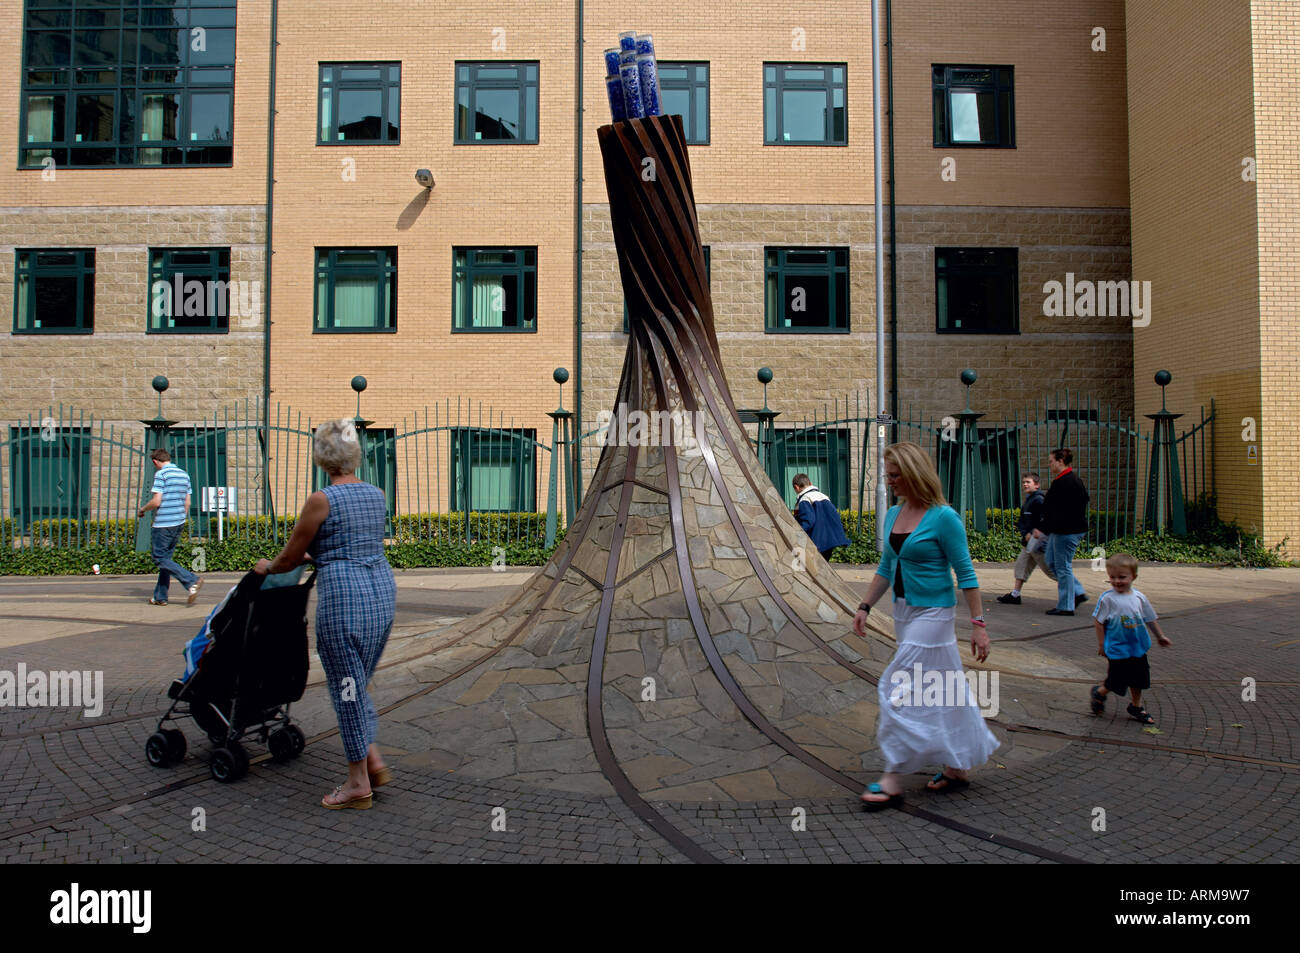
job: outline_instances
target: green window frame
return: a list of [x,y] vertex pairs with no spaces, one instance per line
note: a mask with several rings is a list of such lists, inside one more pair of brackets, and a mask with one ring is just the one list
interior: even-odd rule
[[536,512],[536,430],[529,428],[453,428],[451,432],[450,499],[452,512]]
[[454,130],[454,143],[471,145],[508,144],[537,144],[539,119],[539,63],[535,61],[507,62],[467,62],[457,61],[455,65],[456,79],[456,96]]
[[131,0],[30,0],[25,4],[19,110],[19,168],[69,168],[155,166],[228,166],[232,164],[236,0],[173,0],[165,5]]
[[536,333],[537,327],[537,246],[510,247],[492,246],[488,247],[453,247],[452,313],[453,317],[452,333]]
[[659,61],[657,65],[663,113],[682,115],[687,145],[708,145],[710,141],[710,109],[709,62]]
[[316,276],[314,298],[314,333],[395,333],[397,329],[397,247],[317,248],[316,252]]
[[26,532],[33,521],[48,519],[88,519],[89,513],[91,431],[84,427],[60,427],[53,432],[52,439],[46,439],[41,427],[9,427],[10,497],[10,512],[17,532]]
[[230,248],[150,248],[147,333],[228,333],[231,300],[239,300],[230,280]]
[[817,427],[796,430],[778,429],[775,435],[772,457],[775,472],[770,475],[774,483],[782,493],[788,507],[793,509],[797,498],[792,487],[792,478],[800,472],[808,474],[813,484],[829,497],[838,510],[849,509],[851,485],[849,473],[850,443],[850,430],[842,428]]
[[92,334],[94,329],[94,299],[95,249],[42,249],[20,248],[15,250],[14,334]]
[[765,332],[779,334],[830,333],[849,333],[849,248],[769,247],[765,249]]
[[[168,433],[169,451],[172,456],[172,462],[189,475],[192,491],[188,517],[196,527],[203,527],[202,535],[207,535],[204,519],[217,517],[215,513],[204,514],[201,508],[204,487],[228,487],[228,472],[227,433],[224,428],[202,427],[172,427]],[[236,499],[236,511],[246,506],[256,505],[258,501],[256,497],[249,499]]]
[[1018,248],[935,248],[936,332],[942,334],[1019,334]]
[[848,145],[847,132],[846,81],[847,63],[764,63],[764,145],[811,145],[844,146]]
[[400,116],[401,64],[394,62],[321,62],[318,71],[318,145],[400,145]]
[[936,65],[932,66],[933,112],[933,144],[935,148],[1015,148],[1014,95],[1014,67],[1008,66]]
[[[706,269],[706,280],[711,288],[711,245],[702,245]],[[622,330],[624,334],[630,334],[630,319],[626,301],[624,301],[623,308],[623,325]]]

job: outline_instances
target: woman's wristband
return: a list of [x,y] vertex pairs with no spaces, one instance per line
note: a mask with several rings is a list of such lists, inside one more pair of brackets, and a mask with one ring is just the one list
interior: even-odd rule
[[983,617],[972,617],[970,621],[973,625],[986,628],[986,624]]

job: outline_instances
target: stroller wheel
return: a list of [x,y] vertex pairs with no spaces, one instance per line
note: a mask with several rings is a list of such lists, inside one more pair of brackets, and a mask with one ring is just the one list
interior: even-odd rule
[[146,741],[146,757],[150,764],[156,767],[167,767],[170,755],[170,748],[167,737],[161,732],[156,732]]
[[166,737],[170,761],[177,762],[184,760],[187,752],[187,743],[183,732],[177,729],[162,730],[161,734]]
[[294,746],[294,750],[291,757],[296,757],[301,754],[305,747],[306,741],[305,736],[299,727],[295,725],[289,725],[284,730],[293,740]]
[[219,782],[230,783],[240,779],[247,772],[249,765],[249,759],[243,747],[236,742],[231,742],[229,746],[216,749],[213,753],[210,763],[210,771],[213,778]]
[[274,731],[269,735],[268,746],[273,760],[277,762],[284,762],[294,757],[297,752],[296,744],[288,729],[279,729]]

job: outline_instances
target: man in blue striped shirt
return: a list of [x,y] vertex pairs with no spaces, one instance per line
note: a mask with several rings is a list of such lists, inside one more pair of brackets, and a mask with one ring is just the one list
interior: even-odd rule
[[153,497],[137,513],[141,519],[147,511],[157,510],[151,533],[151,555],[160,570],[150,605],[167,605],[171,576],[176,576],[188,592],[187,606],[194,603],[203,581],[199,576],[185,569],[175,562],[173,555],[188,517],[192,487],[188,476],[185,471],[171,463],[170,453],[163,449],[157,449],[151,454],[156,473],[152,488]]

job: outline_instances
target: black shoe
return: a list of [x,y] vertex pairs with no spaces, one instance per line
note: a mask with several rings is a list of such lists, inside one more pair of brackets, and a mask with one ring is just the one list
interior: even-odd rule
[[1045,611],[1048,616],[1074,616],[1075,612],[1072,610],[1061,610],[1054,608]]
[[1021,596],[1010,593],[1008,593],[996,598],[999,603],[1018,605],[1022,604],[1022,600]]
[[1085,593],[1081,595],[1076,595],[1075,598],[1074,603],[1076,607],[1083,603],[1087,601],[1088,598]]

